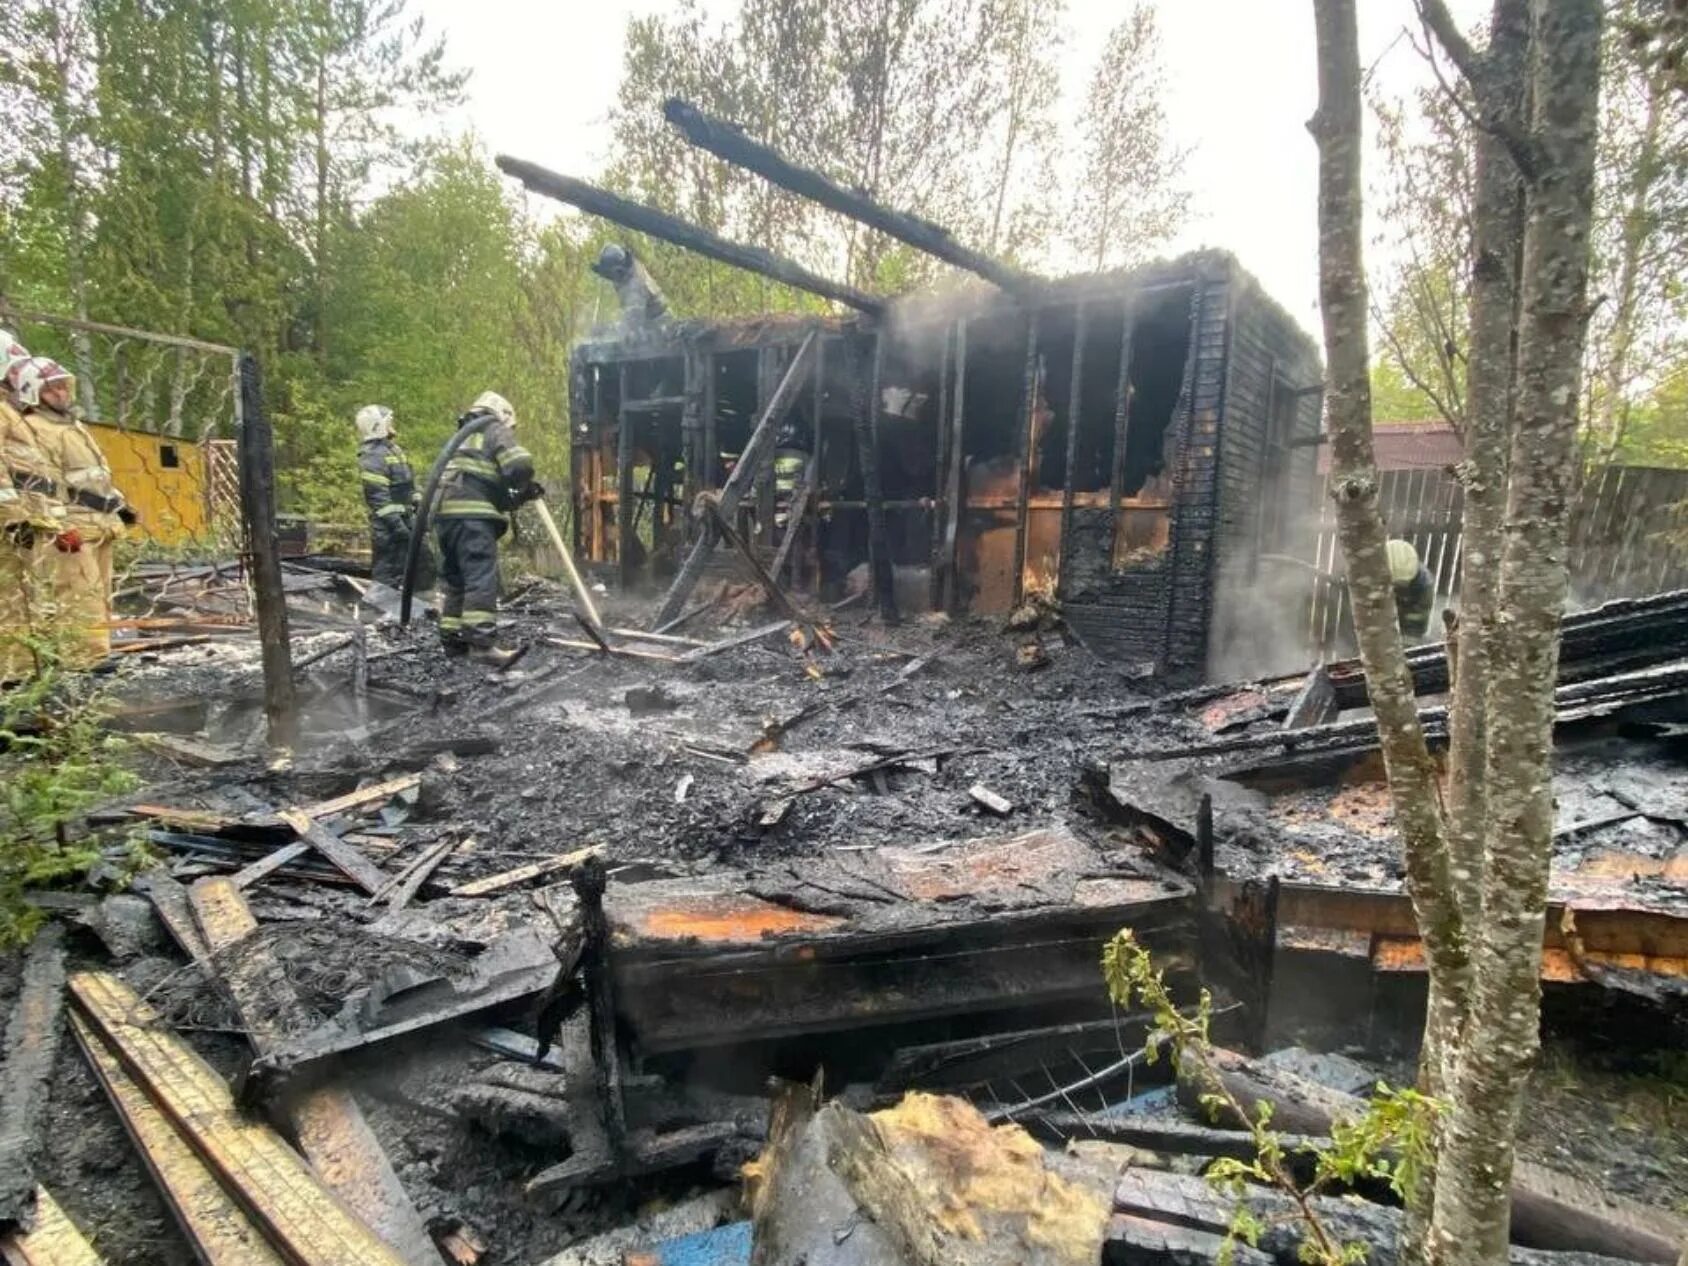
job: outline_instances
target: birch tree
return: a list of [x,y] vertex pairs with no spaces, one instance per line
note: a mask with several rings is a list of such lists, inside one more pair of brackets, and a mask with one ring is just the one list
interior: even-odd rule
[[1406,1257],[1443,1266],[1497,1266],[1507,1260],[1509,1191],[1521,1091],[1539,1042],[1539,975],[1552,834],[1552,738],[1559,618],[1567,588],[1565,545],[1577,472],[1577,428],[1585,334],[1602,16],[1599,0],[1496,0],[1484,49],[1467,42],[1440,0],[1419,0],[1420,14],[1467,84],[1478,126],[1469,280],[1472,332],[1465,386],[1468,428],[1465,607],[1449,649],[1454,678],[1446,800],[1420,726],[1389,581],[1371,431],[1368,316],[1362,237],[1361,80],[1354,0],[1315,0],[1320,106],[1310,126],[1319,147],[1320,292],[1327,360],[1327,406],[1333,453],[1331,489],[1350,580],[1361,657],[1366,671],[1431,980],[1420,1079],[1446,1105],[1432,1177],[1415,1192]]
[[1187,213],[1190,194],[1180,180],[1188,153],[1170,142],[1162,99],[1165,87],[1154,8],[1140,1],[1110,32],[1090,79],[1083,118],[1083,157],[1072,209],[1074,247],[1091,270],[1148,260],[1179,229]]

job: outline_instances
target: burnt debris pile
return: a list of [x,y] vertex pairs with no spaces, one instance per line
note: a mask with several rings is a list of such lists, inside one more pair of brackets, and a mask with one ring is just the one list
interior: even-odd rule
[[[298,634],[294,660],[309,723],[285,760],[256,741],[256,649],[231,638],[130,658],[116,689],[174,740],[143,749],[150,785],[61,829],[94,848],[140,837],[155,860],[125,893],[41,893],[56,918],[20,962],[7,1040],[5,1244],[28,1262],[80,1228],[114,1260],[503,1261],[767,1260],[1217,1261],[1235,1204],[1198,1177],[1206,1158],[1249,1155],[1249,1135],[1198,1110],[1175,1061],[1145,1057],[1153,1017],[1112,1007],[1099,968],[1101,945],[1129,926],[1183,1004],[1215,992],[1214,1039],[1238,1050],[1343,1046],[1366,1057],[1223,1054],[1239,1100],[1273,1099],[1284,1138],[1311,1148],[1399,1061],[1421,995],[1420,960],[1356,667],[1167,692],[1085,649],[1051,596],[1002,619],[934,617],[890,627],[858,603],[832,612],[804,597],[716,625],[700,616],[658,641],[637,639],[644,608],[612,595],[586,637],[560,588],[539,582],[506,609],[526,656],[499,671],[439,656],[425,626],[358,625],[356,587],[320,608],[328,627]],[[1679,732],[1688,698],[1681,594],[1583,612],[1566,624],[1559,765],[1562,823],[1544,968],[1552,1017],[1620,1016],[1638,1046],[1680,1040],[1688,916]],[[1615,1192],[1602,1164],[1520,1168],[1516,1230],[1519,1262],[1664,1261],[1683,1154],[1668,1132]],[[1386,1253],[1400,1225],[1396,1208],[1330,1196],[1332,1225]],[[1294,1262],[1299,1243],[1273,1189],[1248,1195],[1271,1231],[1243,1260]],[[1429,710],[1442,680],[1430,647],[1414,655]],[[732,584],[705,580],[694,601],[729,611]]]

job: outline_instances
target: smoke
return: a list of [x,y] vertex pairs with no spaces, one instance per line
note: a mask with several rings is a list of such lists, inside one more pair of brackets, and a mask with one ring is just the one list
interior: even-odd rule
[[[1309,667],[1319,656],[1310,631],[1311,604],[1317,577],[1311,562],[1299,561],[1312,552],[1310,547],[1293,553],[1252,558],[1246,549],[1233,552],[1243,556],[1223,559],[1216,575],[1207,672],[1209,680],[1235,680],[1287,674]],[[1281,531],[1281,539],[1310,543],[1316,539],[1318,511],[1316,506],[1285,507],[1296,516]]]

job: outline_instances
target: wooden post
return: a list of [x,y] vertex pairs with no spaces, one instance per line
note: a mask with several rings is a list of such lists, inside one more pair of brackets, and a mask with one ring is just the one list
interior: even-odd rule
[[596,1088],[612,1160],[619,1167],[627,1156],[627,1129],[613,987],[609,961],[610,931],[603,904],[608,879],[602,859],[594,854],[577,867],[570,877],[581,914],[583,945],[580,960],[588,1006],[589,1038],[596,1080]]
[[[882,332],[876,329],[873,334],[873,349],[867,387],[867,399],[858,401],[855,420],[868,523],[869,558],[872,588],[882,619],[889,625],[899,621],[895,602],[893,570],[885,530],[885,511],[878,465],[878,444],[883,370],[884,340]],[[861,365],[856,365],[859,394]]]
[[967,368],[968,324],[964,317],[956,322],[955,385],[951,400],[950,416],[940,421],[949,427],[948,464],[945,474],[945,499],[947,511],[942,551],[943,589],[941,597],[941,609],[952,613],[958,608],[961,588],[958,572],[958,554],[960,527],[966,513],[964,482],[965,455],[964,442],[965,389]]
[[689,509],[704,486],[703,441],[702,415],[704,391],[705,356],[695,345],[688,347],[684,362],[681,459],[682,463],[681,506],[681,538],[689,544],[693,533]]
[[[760,473],[756,481],[753,501],[756,529],[753,543],[771,549],[773,542],[773,520],[777,496],[777,479],[774,467],[770,462]],[[780,366],[780,348],[776,346],[760,348],[758,355],[758,408],[765,406],[778,383]]]
[[[703,408],[701,439],[703,449],[698,483],[700,490],[716,490],[719,486],[719,442],[717,426],[718,396],[718,368],[713,350],[705,351],[703,361],[704,377],[702,403]],[[683,509],[689,518],[690,505]]]
[[1024,601],[1024,575],[1028,538],[1028,511],[1038,389],[1038,342],[1040,319],[1039,311],[1033,308],[1028,314],[1027,346],[1023,386],[1020,461],[1017,495],[1012,603],[1017,607]]
[[633,466],[635,417],[628,406],[632,375],[630,362],[624,361],[619,364],[619,386],[617,432],[617,515],[618,534],[617,559],[620,585],[624,592],[631,588],[634,576],[633,560],[637,552]]
[[821,432],[821,411],[824,400],[824,339],[817,344],[814,378],[812,445],[801,482],[787,508],[786,526],[769,572],[778,580],[789,559],[794,581],[796,576],[795,548],[809,505],[815,494],[819,475]]
[[1133,296],[1125,300],[1119,376],[1116,390],[1114,447],[1110,487],[1110,506],[1117,540],[1119,518],[1126,468],[1126,452],[1132,399],[1131,384],[1132,354],[1136,305]]
[[273,432],[263,406],[258,364],[249,352],[238,354],[239,389],[236,393],[238,458],[241,509],[254,591],[261,650],[269,743],[274,747],[291,747],[297,740],[298,720],[291,664],[287,612],[276,534]]
[[1078,440],[1082,417],[1083,374],[1084,354],[1088,323],[1086,306],[1080,303],[1075,306],[1074,343],[1069,392],[1063,492],[1059,538],[1059,553],[1057,577],[1057,595],[1064,598],[1067,590],[1069,543],[1074,502],[1075,469]]
[[[758,471],[770,452],[780,421],[794,399],[815,356],[820,334],[818,329],[812,331],[798,349],[756,426],[719,498],[720,514],[730,522],[743,498],[752,487]],[[700,577],[716,538],[715,532],[706,526],[701,528],[680,570],[651,621],[654,630],[673,619],[681,610]]]
[[939,401],[934,434],[934,481],[929,554],[929,603],[934,611],[942,608],[942,575],[941,556],[944,534],[944,523],[947,516],[946,478],[948,443],[950,434],[948,423],[950,408],[950,375],[955,328],[953,324],[946,329],[940,355],[939,378]]

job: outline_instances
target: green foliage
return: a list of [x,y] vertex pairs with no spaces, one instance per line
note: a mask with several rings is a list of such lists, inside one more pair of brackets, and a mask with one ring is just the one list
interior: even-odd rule
[[1197,1080],[1202,1105],[1213,1119],[1230,1118],[1243,1122],[1252,1138],[1256,1154],[1248,1159],[1219,1158],[1207,1168],[1208,1180],[1236,1200],[1222,1261],[1230,1262],[1237,1242],[1254,1246],[1267,1227],[1248,1205],[1248,1188],[1255,1184],[1274,1187],[1292,1199],[1302,1228],[1301,1257],[1311,1266],[1354,1266],[1367,1260],[1364,1244],[1340,1242],[1321,1221],[1312,1200],[1324,1191],[1366,1179],[1385,1179],[1404,1200],[1411,1200],[1430,1154],[1438,1103],[1416,1091],[1379,1086],[1362,1117],[1333,1123],[1330,1146],[1315,1148],[1313,1179],[1304,1185],[1298,1181],[1280,1135],[1271,1128],[1272,1103],[1260,1101],[1253,1116],[1244,1110],[1215,1069],[1210,1031],[1212,1001],[1204,988],[1192,1013],[1178,1009],[1165,985],[1162,973],[1130,929],[1123,929],[1103,947],[1102,974],[1111,998],[1121,1008],[1143,1005],[1153,1018],[1144,1053],[1151,1064],[1168,1048],[1182,1075]]
[[[24,637],[38,668],[34,676],[0,695],[0,881],[0,948],[29,939],[41,917],[25,900],[26,891],[81,877],[104,859],[97,846],[60,843],[56,828],[93,804],[130,789],[137,780],[120,762],[125,745],[102,728],[103,702],[92,678],[62,668],[63,633]],[[141,852],[131,845],[129,861],[139,863]]]

